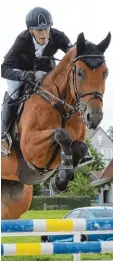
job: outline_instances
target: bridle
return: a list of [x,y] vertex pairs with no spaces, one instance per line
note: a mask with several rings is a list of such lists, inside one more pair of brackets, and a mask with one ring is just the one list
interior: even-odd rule
[[[73,64],[72,70],[73,78],[73,88],[76,99],[76,105],[81,116],[82,115],[83,115],[87,107],[87,105],[92,101],[90,100],[96,99],[100,99],[102,103],[103,101],[103,94],[99,92],[96,91],[88,92],[81,94],[78,93],[76,82],[76,63],[77,61],[82,59],[83,58],[102,58],[104,63],[105,59],[106,58],[102,55],[80,55],[82,56],[78,56],[74,59]],[[86,104],[83,103],[79,100],[82,98],[86,96],[90,96],[88,95],[92,95],[92,99],[91,97]],[[93,70],[95,70],[94,68]]]
[[[72,71],[73,79],[73,88],[76,100],[74,104],[73,105],[67,104],[63,98],[62,100],[60,93],[59,88],[56,84],[52,84],[50,92],[44,89],[41,85],[42,80],[35,83],[31,81],[30,82],[32,86],[29,87],[31,88],[26,88],[24,95],[21,97],[16,101],[10,103],[11,105],[18,104],[25,101],[29,98],[30,98],[32,94],[38,94],[46,100],[51,103],[52,107],[56,108],[61,114],[62,116],[65,120],[68,119],[71,114],[77,111],[82,118],[87,108],[87,106],[90,102],[91,100],[96,99],[100,99],[102,103],[103,99],[103,94],[99,92],[96,91],[88,92],[81,94],[78,93],[76,82],[76,63],[77,61],[82,59],[83,58],[102,58],[102,64],[105,60],[105,57],[102,55],[80,55],[82,56],[77,56],[73,61],[73,65],[71,69],[68,74],[69,77],[71,71]],[[91,95],[93,96],[88,100],[87,104],[80,101],[82,99],[80,98]],[[52,91],[52,86],[55,86],[58,92],[59,96],[59,97],[54,95]],[[49,59],[57,60],[58,61],[62,61],[59,59],[57,59],[53,57],[46,57],[42,56],[42,58]],[[62,110],[60,109],[56,102],[53,101],[55,100],[62,106]],[[67,109],[68,107],[68,113],[67,111],[66,107]],[[94,67],[93,70],[95,70]]]
[[[90,58],[101,58],[102,60],[101,65],[105,60],[105,59],[104,55],[82,55],[75,57],[75,59],[73,61],[73,65],[71,69],[68,74],[69,76],[71,71],[72,71],[73,79],[72,78],[73,84],[73,88],[76,100],[74,105],[70,105],[63,100],[60,96],[60,93],[59,88],[57,85],[56,87],[59,94],[59,97],[55,96],[51,91],[51,93],[46,90],[44,90],[40,85],[38,90],[41,96],[42,96],[51,103],[52,106],[58,108],[57,104],[52,100],[52,102],[50,98],[48,98],[48,95],[54,99],[55,99],[62,104],[64,108],[64,112],[63,116],[65,119],[69,117],[72,113],[77,112],[78,112],[80,116],[83,116],[87,108],[87,105],[92,101],[90,100],[96,99],[100,99],[102,103],[103,101],[103,94],[99,92],[95,91],[83,93],[84,94],[79,94],[78,91],[76,83],[76,62],[79,60]],[[89,96],[93,95],[92,96],[88,101],[87,103],[84,103],[80,101],[82,97]],[[61,60],[51,57],[44,57],[44,55],[42,58],[49,59],[58,60],[56,61],[61,61]],[[69,110],[67,113],[66,106]],[[95,70],[95,68],[92,69]],[[55,84],[52,85],[55,86]],[[39,91],[43,90],[42,91],[42,92]],[[43,91],[43,95],[42,93]],[[45,96],[44,94],[45,92]]]

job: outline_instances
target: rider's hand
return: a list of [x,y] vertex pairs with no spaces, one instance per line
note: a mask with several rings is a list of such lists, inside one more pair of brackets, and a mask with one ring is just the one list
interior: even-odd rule
[[19,73],[18,77],[20,81],[31,82],[29,81],[35,82],[35,73],[32,71],[23,71],[19,72]]

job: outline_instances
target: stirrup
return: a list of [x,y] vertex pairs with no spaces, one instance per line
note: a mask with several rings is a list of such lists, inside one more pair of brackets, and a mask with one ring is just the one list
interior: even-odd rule
[[10,135],[10,134],[5,131],[3,133],[2,131],[1,145],[1,152],[2,156],[6,156],[10,154],[11,153],[12,139]]

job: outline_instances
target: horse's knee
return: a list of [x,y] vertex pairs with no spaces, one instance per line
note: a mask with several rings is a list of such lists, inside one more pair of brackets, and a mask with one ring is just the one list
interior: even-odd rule
[[62,128],[57,128],[59,129],[56,129],[54,136],[55,140],[59,143],[65,143],[66,142],[70,144],[71,142],[72,144],[72,139],[68,132],[66,132],[68,131]]
[[59,144],[61,148],[65,153],[65,154],[69,154],[70,149],[71,151],[72,140],[71,136],[69,134],[66,130],[62,128],[57,128],[59,129],[56,129],[54,136],[55,141]]

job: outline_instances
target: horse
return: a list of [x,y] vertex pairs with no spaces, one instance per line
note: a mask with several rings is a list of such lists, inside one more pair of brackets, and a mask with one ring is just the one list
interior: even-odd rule
[[[57,175],[53,176],[51,185],[54,189],[63,190],[61,182],[65,180],[65,187],[67,187],[68,183],[74,179],[74,171],[80,161],[86,154],[88,149],[85,141],[84,143],[86,127],[96,129],[103,117],[103,96],[105,88],[105,80],[108,74],[108,70],[105,61],[104,53],[110,44],[111,36],[110,31],[105,39],[98,44],[97,45],[85,39],[84,33],[80,33],[75,44],[65,55],[55,68],[48,73],[41,81],[39,80],[34,83],[29,83],[29,87],[25,88],[24,96],[25,101],[17,124],[19,136],[15,142],[13,143],[11,152],[7,158],[2,158],[2,219],[18,219],[22,214],[28,210],[32,200],[33,189],[33,185],[40,183],[46,180],[56,173]],[[62,151],[64,155],[64,161],[62,165]]]

